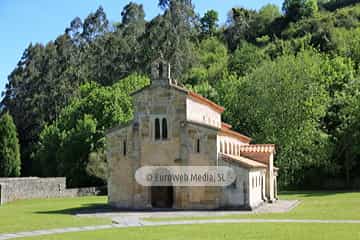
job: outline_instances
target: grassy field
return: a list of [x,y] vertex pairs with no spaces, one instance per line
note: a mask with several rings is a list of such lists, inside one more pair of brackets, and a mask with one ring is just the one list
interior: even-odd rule
[[[249,214],[227,215],[215,218],[217,219],[225,219],[248,218],[275,219],[309,219],[332,220],[360,220],[360,192],[347,193],[341,192],[313,192],[293,193],[290,192],[286,193],[282,193],[280,196],[281,199],[296,199],[302,201],[296,208],[289,212],[285,213]],[[151,221],[178,220],[209,219],[213,219],[213,217],[188,217],[184,218],[171,218],[145,219]]]
[[14,232],[56,228],[79,226],[96,225],[112,223],[110,219],[90,218],[83,218],[77,217],[71,214],[72,212],[90,208],[102,206],[106,203],[106,197],[84,197],[80,198],[50,199],[23,200],[10,203],[0,206],[0,233],[9,233]]
[[24,238],[24,240],[68,240],[72,239],[81,240],[117,240],[121,239],[142,240],[195,240],[206,239],[213,240],[221,239],[228,240],[232,239],[271,240],[304,240],[302,239],[311,240],[330,240],[334,239],[349,240],[360,240],[360,228],[358,224],[305,224],[283,223],[279,224],[273,223],[258,223],[254,224],[246,223],[244,224],[218,224],[196,225],[186,225],[154,227],[133,228],[105,230],[93,232],[84,232],[45,236],[41,236],[30,238]]
[[[39,236],[23,239],[56,240],[75,239],[94,240],[131,239],[135,240],[140,239],[170,239],[174,240],[219,239],[305,239],[355,239],[360,240],[360,224],[335,224],[313,223],[242,223],[240,224],[218,224],[163,226],[157,227],[126,228],[126,229],[117,228],[106,230]],[[106,197],[87,197],[83,198],[57,199],[19,201],[1,206],[0,211],[0,233],[14,232],[77,226],[105,224],[111,223],[110,219],[84,218],[77,217],[72,215],[73,211],[86,210],[93,208],[102,207],[106,204]],[[302,219],[349,220],[360,220],[360,193],[320,192],[304,193],[281,193],[281,199],[297,199],[301,201],[300,205],[289,213],[241,215],[231,215],[216,218],[251,218],[274,219]],[[210,219],[202,217],[197,219]]]

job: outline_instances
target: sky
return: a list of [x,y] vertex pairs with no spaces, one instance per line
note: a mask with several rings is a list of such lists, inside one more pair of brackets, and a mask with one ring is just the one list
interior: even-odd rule
[[[0,94],[4,91],[7,81],[7,77],[15,67],[23,52],[29,44],[38,42],[44,44],[54,39],[64,32],[65,28],[69,26],[71,20],[78,16],[83,20],[90,12],[94,12],[101,5],[104,9],[110,22],[116,22],[120,21],[122,8],[131,0],[64,0],[59,1],[51,0],[0,0]],[[275,4],[280,7],[283,1],[281,0],[193,0],[196,12],[201,15],[209,9],[214,9],[219,13],[220,23],[225,23],[228,11],[235,6],[240,6],[252,9],[257,9],[269,3]],[[143,5],[146,15],[148,21],[161,12],[157,5],[158,0],[132,0],[132,1]]]

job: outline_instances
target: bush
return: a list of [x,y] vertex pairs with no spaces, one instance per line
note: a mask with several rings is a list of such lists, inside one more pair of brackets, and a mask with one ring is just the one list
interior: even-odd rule
[[20,151],[19,142],[17,136],[16,127],[10,114],[5,112],[0,118],[0,177],[16,177],[20,175],[21,162],[20,159]]

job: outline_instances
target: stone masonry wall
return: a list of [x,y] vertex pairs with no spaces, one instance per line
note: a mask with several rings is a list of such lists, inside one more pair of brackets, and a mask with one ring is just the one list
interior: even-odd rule
[[70,189],[66,189],[66,178],[62,177],[54,178],[48,178],[29,177],[25,178],[0,178],[0,205],[9,202],[22,199],[45,198],[68,197],[73,197],[89,195],[98,195],[100,192],[99,188],[94,187],[88,188]]

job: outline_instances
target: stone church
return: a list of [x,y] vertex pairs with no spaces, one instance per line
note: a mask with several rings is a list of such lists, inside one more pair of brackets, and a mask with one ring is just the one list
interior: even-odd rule
[[[252,139],[231,129],[231,125],[222,122],[221,118],[224,108],[198,94],[179,86],[170,76],[170,65],[162,61],[158,61],[153,64],[150,85],[132,94],[134,106],[134,118],[129,124],[108,130],[106,134],[108,167],[108,201],[111,206],[126,209],[154,209],[158,208],[187,209],[253,209],[265,202],[273,202],[277,197],[277,168],[272,165],[276,147],[272,144],[250,144]],[[223,187],[217,186],[144,186],[137,183],[134,176],[136,170],[144,166],[227,166],[232,168],[236,174],[236,179],[232,184]]]

